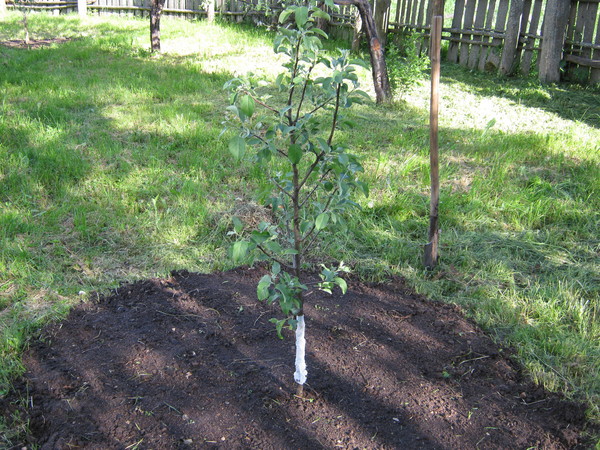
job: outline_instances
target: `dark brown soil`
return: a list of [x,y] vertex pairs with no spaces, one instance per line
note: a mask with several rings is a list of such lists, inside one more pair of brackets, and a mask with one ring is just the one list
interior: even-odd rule
[[[307,357],[309,380],[302,398],[295,396],[293,336],[288,330],[285,340],[279,340],[269,319],[277,314],[275,308],[258,302],[254,291],[262,270],[239,269],[231,272],[210,275],[180,272],[167,279],[154,279],[120,287],[113,295],[75,306],[68,319],[45,330],[41,341],[32,345],[24,359],[28,371],[19,391],[27,398],[31,435],[18,446],[36,445],[43,449],[136,449],[218,448],[299,449],[326,448],[465,449],[586,448],[580,437],[585,424],[584,407],[547,393],[527,381],[506,350],[502,350],[453,306],[432,302],[411,293],[399,279],[377,287],[353,281],[346,296],[315,293],[307,299]],[[0,405],[0,413],[7,415],[15,406],[5,399]]]

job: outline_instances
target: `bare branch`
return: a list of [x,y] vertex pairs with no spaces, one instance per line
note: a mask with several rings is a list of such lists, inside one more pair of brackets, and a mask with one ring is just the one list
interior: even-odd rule
[[257,244],[257,248],[270,259],[275,262],[288,269],[288,270],[292,270],[293,268],[292,266],[270,254],[261,244]]

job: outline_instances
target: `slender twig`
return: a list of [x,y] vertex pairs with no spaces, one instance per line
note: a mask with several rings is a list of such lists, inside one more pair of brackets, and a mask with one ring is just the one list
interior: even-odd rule
[[292,77],[291,75],[292,84],[287,102],[287,106],[290,107],[287,113],[288,125],[293,127],[294,123],[292,120],[292,114],[291,109],[292,103],[295,86],[293,83],[293,81],[296,77],[300,59],[299,55],[299,51],[302,41],[302,37],[300,37],[296,46],[295,52],[295,56],[294,67],[292,71]]
[[[326,204],[321,213],[323,213],[327,212],[332,200],[334,196],[337,191],[337,187],[332,193],[328,199]],[[312,228],[310,230],[301,240],[303,242],[307,240],[313,233],[316,229],[316,224],[313,224]],[[305,251],[308,251],[310,247],[314,242],[316,238],[320,233],[321,230],[318,230],[317,234],[314,237],[310,242],[309,244],[305,246]]]
[[332,122],[332,126],[329,138],[327,142],[329,146],[330,146],[333,140],[334,135],[337,124],[338,113],[339,111],[339,106],[341,90],[341,84],[339,84],[336,91],[336,104],[334,109],[334,113]]
[[322,151],[318,154],[316,154],[316,158],[314,162],[311,164],[302,180],[299,184],[299,191],[303,187],[306,182],[325,154],[325,153],[326,152]]
[[318,188],[320,184],[326,177],[331,171],[331,169],[328,169],[321,177],[319,180],[312,189],[311,191],[304,199],[300,204],[300,207],[303,207],[305,203],[306,203]]
[[331,101],[336,97],[332,96],[324,102],[316,107],[307,114],[312,114],[321,109],[331,102]]
[[294,123],[297,123],[299,119],[302,106],[304,101],[307,88],[308,84],[310,80],[310,75],[316,64],[316,61],[313,61],[313,63],[309,69],[304,83],[303,88],[299,102]]
[[244,91],[244,93],[245,93],[251,97],[255,102],[267,109],[277,114],[279,114],[279,111],[275,108],[265,103],[259,99],[250,92],[248,91]]
[[273,184],[275,184],[278,189],[283,193],[293,200],[293,196],[282,186],[273,178],[271,176],[271,180]]
[[261,244],[258,244],[257,247],[260,251],[273,261],[274,261],[278,263],[282,266],[290,270],[294,269],[293,268],[292,266],[270,254]]

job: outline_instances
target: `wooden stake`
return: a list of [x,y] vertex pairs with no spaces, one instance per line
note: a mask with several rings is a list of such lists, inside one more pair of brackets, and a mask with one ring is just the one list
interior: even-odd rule
[[438,256],[439,231],[438,222],[439,194],[439,158],[438,135],[439,94],[440,72],[440,49],[441,45],[442,17],[438,15],[432,19],[431,40],[431,89],[430,112],[430,167],[431,187],[429,240],[424,249],[424,265],[428,268],[433,268],[437,264]]

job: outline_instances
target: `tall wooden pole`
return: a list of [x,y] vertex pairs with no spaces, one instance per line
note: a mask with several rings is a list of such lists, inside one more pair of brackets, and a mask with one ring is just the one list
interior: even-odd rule
[[424,249],[424,265],[428,268],[433,268],[437,264],[438,256],[439,232],[438,215],[440,190],[439,173],[438,121],[439,105],[440,61],[441,33],[443,20],[441,15],[433,16],[431,32],[431,89],[430,112],[430,167],[431,189],[429,235],[429,240]]

